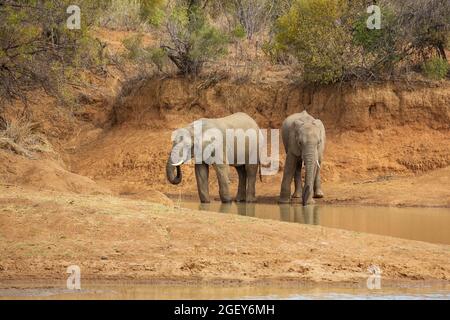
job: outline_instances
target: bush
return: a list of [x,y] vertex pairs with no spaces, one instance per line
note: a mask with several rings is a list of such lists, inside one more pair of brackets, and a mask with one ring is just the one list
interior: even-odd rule
[[232,12],[236,19],[239,25],[242,26],[245,31],[246,35],[248,39],[252,39],[255,33],[259,32],[263,28],[267,25],[271,18],[272,12],[274,10],[276,1],[272,0],[232,0],[228,3],[231,8]]
[[164,17],[164,13],[163,9],[166,3],[166,0],[109,0],[106,5],[106,9],[99,19],[99,24],[104,27],[120,30],[135,31],[142,31],[147,29],[149,25],[158,26],[162,23]]
[[33,158],[35,152],[53,152],[52,146],[44,136],[37,131],[37,125],[25,119],[19,118],[3,119],[5,118],[0,117],[0,148],[9,150],[15,153],[31,158]]
[[73,2],[69,0],[44,0],[42,1],[34,1],[35,5],[29,5],[29,1],[12,1],[2,2],[0,6],[0,104],[2,99],[14,99],[19,98],[26,100],[24,92],[37,87],[41,87],[51,94],[58,95],[59,91],[67,73],[71,73],[73,68],[77,68],[77,64],[82,61],[89,64],[99,62],[96,56],[101,50],[90,50],[101,44],[89,41],[88,27],[92,25],[102,7],[100,1],[84,0],[77,1],[83,15],[81,30],[69,30],[66,26],[67,17],[66,8]]
[[305,80],[309,82],[326,83],[332,83],[337,81],[343,77],[346,64],[345,58],[347,49],[351,40],[350,36],[340,21],[346,9],[346,1],[340,0],[296,0],[293,4],[288,13],[281,17],[278,21],[276,27],[275,47],[276,51],[284,50],[292,54],[298,61],[302,67],[304,72],[303,76]]
[[152,25],[156,27],[161,25],[164,19],[164,12],[163,8],[164,8],[166,4],[166,0],[141,0],[141,17]]
[[393,5],[397,5],[397,14],[404,32],[403,40],[410,45],[414,50],[420,53],[425,53],[431,48],[442,58],[446,58],[445,48],[450,37],[450,2],[447,0],[406,0],[399,2],[392,1]]
[[289,56],[285,47],[281,44],[277,42],[272,42],[268,41],[264,43],[263,42],[262,49],[263,51],[266,56],[270,59],[271,63],[276,64],[280,64],[285,65],[289,63]]
[[440,80],[444,78],[445,78],[448,73],[449,69],[449,64],[446,60],[439,57],[434,57],[424,62],[422,66],[422,70],[425,76],[431,79],[436,80]]
[[108,28],[115,30],[141,30],[145,29],[145,20],[142,16],[142,8],[140,0],[111,0],[104,14],[100,16],[99,22],[100,26]]
[[206,14],[200,7],[196,5],[196,1],[191,1],[188,5],[178,4],[172,11],[166,22],[166,32],[168,36],[168,41],[160,46],[166,53],[168,57],[176,66],[181,73],[188,75],[192,74],[195,75],[200,72],[205,62],[219,58],[226,53],[226,46],[229,40],[227,36],[209,23]]
[[168,58],[166,53],[163,49],[155,47],[144,47],[143,42],[143,38],[142,34],[138,34],[131,37],[127,38],[123,41],[124,46],[126,49],[125,58],[131,61],[140,67],[141,72],[145,72],[150,70],[151,66],[155,66],[159,71],[163,71],[163,67],[168,62]]
[[355,15],[354,22],[352,22],[352,29],[353,45],[362,48],[361,54],[364,60],[364,68],[377,75],[394,73],[395,68],[395,64],[405,57],[404,49],[405,45],[403,41],[404,36],[403,29],[398,20],[394,9],[388,4],[381,5],[381,29],[376,29],[372,30],[367,28],[367,20],[369,16],[366,12],[361,10],[363,14],[359,13]]
[[274,29],[275,38],[265,46],[265,51],[273,61],[280,62],[286,53],[296,58],[303,70],[304,81],[319,83],[331,83],[341,80],[357,79],[362,80],[381,78],[394,75],[402,68],[409,68],[417,63],[417,57],[425,56],[434,51],[441,59],[446,59],[445,46],[447,45],[450,32],[450,3],[446,0],[407,0],[400,2],[389,0],[382,0],[377,3],[381,10],[381,29],[371,30],[366,27],[369,15],[366,11],[369,2],[364,0],[294,0],[290,10],[278,19]]
[[240,40],[246,37],[246,32],[244,27],[240,24],[238,24],[231,32],[231,36],[236,40]]

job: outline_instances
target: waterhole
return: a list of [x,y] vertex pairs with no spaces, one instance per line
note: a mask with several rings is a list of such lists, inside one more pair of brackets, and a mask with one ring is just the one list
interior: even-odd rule
[[450,208],[408,208],[386,207],[356,206],[323,206],[319,205],[304,207],[300,205],[251,204],[239,203],[224,204],[217,202],[202,204],[192,201],[184,201],[179,205],[184,208],[228,214],[236,214],[256,218],[277,220],[287,222],[314,225],[319,225],[325,227],[342,229],[354,231],[395,237],[441,244],[450,244]]
[[129,282],[125,283],[119,283],[110,284],[90,283],[82,286],[82,290],[74,291],[65,289],[63,284],[58,285],[54,284],[49,286],[18,283],[0,286],[0,300],[7,299],[32,299],[43,300],[47,299],[56,300],[62,299],[75,300],[79,299],[88,300],[94,299],[107,300],[117,299],[124,300],[174,300],[218,299],[222,300],[235,299],[293,299],[302,300],[325,299],[333,300],[350,299],[364,300],[369,299],[395,299],[410,300],[421,299],[446,300],[450,299],[450,286],[446,284],[425,284],[418,286],[393,286],[383,287],[378,290],[371,290],[361,287],[337,287],[316,285],[312,286],[308,285],[293,287],[260,286],[256,287],[252,286],[227,287],[217,286],[175,285],[146,284]]

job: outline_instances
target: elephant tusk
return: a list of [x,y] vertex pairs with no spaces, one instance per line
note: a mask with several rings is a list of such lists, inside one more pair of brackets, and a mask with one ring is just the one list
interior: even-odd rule
[[184,160],[182,160],[177,163],[171,165],[177,167],[183,164],[184,162]]
[[316,160],[317,164],[320,170],[321,166],[318,160]]

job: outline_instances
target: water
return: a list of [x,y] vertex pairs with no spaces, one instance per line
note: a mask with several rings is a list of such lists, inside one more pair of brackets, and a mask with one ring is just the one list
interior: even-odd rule
[[202,204],[192,201],[181,202],[181,207],[197,210],[219,212],[229,214],[236,214],[264,219],[278,220],[288,222],[321,226],[375,234],[442,244],[450,244],[450,208],[408,208],[386,207],[356,206],[320,206],[320,205],[304,207],[300,205],[250,204],[240,203],[224,204],[217,202],[206,204]]
[[49,286],[28,284],[0,285],[0,299],[36,299],[41,300],[50,299],[54,300],[65,299],[81,299],[88,300],[93,299],[110,300],[114,299],[129,300],[139,300],[148,299],[152,300],[193,299],[215,299],[219,300],[238,299],[289,299],[302,300],[325,299],[330,300],[355,299],[359,300],[374,299],[391,299],[414,300],[419,299],[450,300],[450,284],[434,284],[430,285],[386,287],[379,290],[370,290],[359,287],[304,286],[290,287],[262,286],[253,287],[249,286],[242,286],[236,287],[180,285],[141,284],[130,282],[126,283],[103,284],[95,283],[88,284],[79,291],[66,290],[62,284]]

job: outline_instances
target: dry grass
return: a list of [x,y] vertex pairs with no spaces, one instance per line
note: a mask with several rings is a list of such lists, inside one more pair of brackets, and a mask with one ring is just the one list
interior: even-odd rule
[[54,153],[53,149],[51,145],[45,137],[37,131],[37,124],[23,118],[17,118],[13,117],[5,118],[0,118],[0,149],[6,149],[26,157],[30,158],[34,157],[35,152]]
[[141,18],[141,6],[140,1],[136,0],[129,0],[125,1],[121,0],[112,0],[111,4],[103,16],[100,18],[99,25],[113,30],[134,31],[148,31],[149,27],[147,23],[143,22]]

